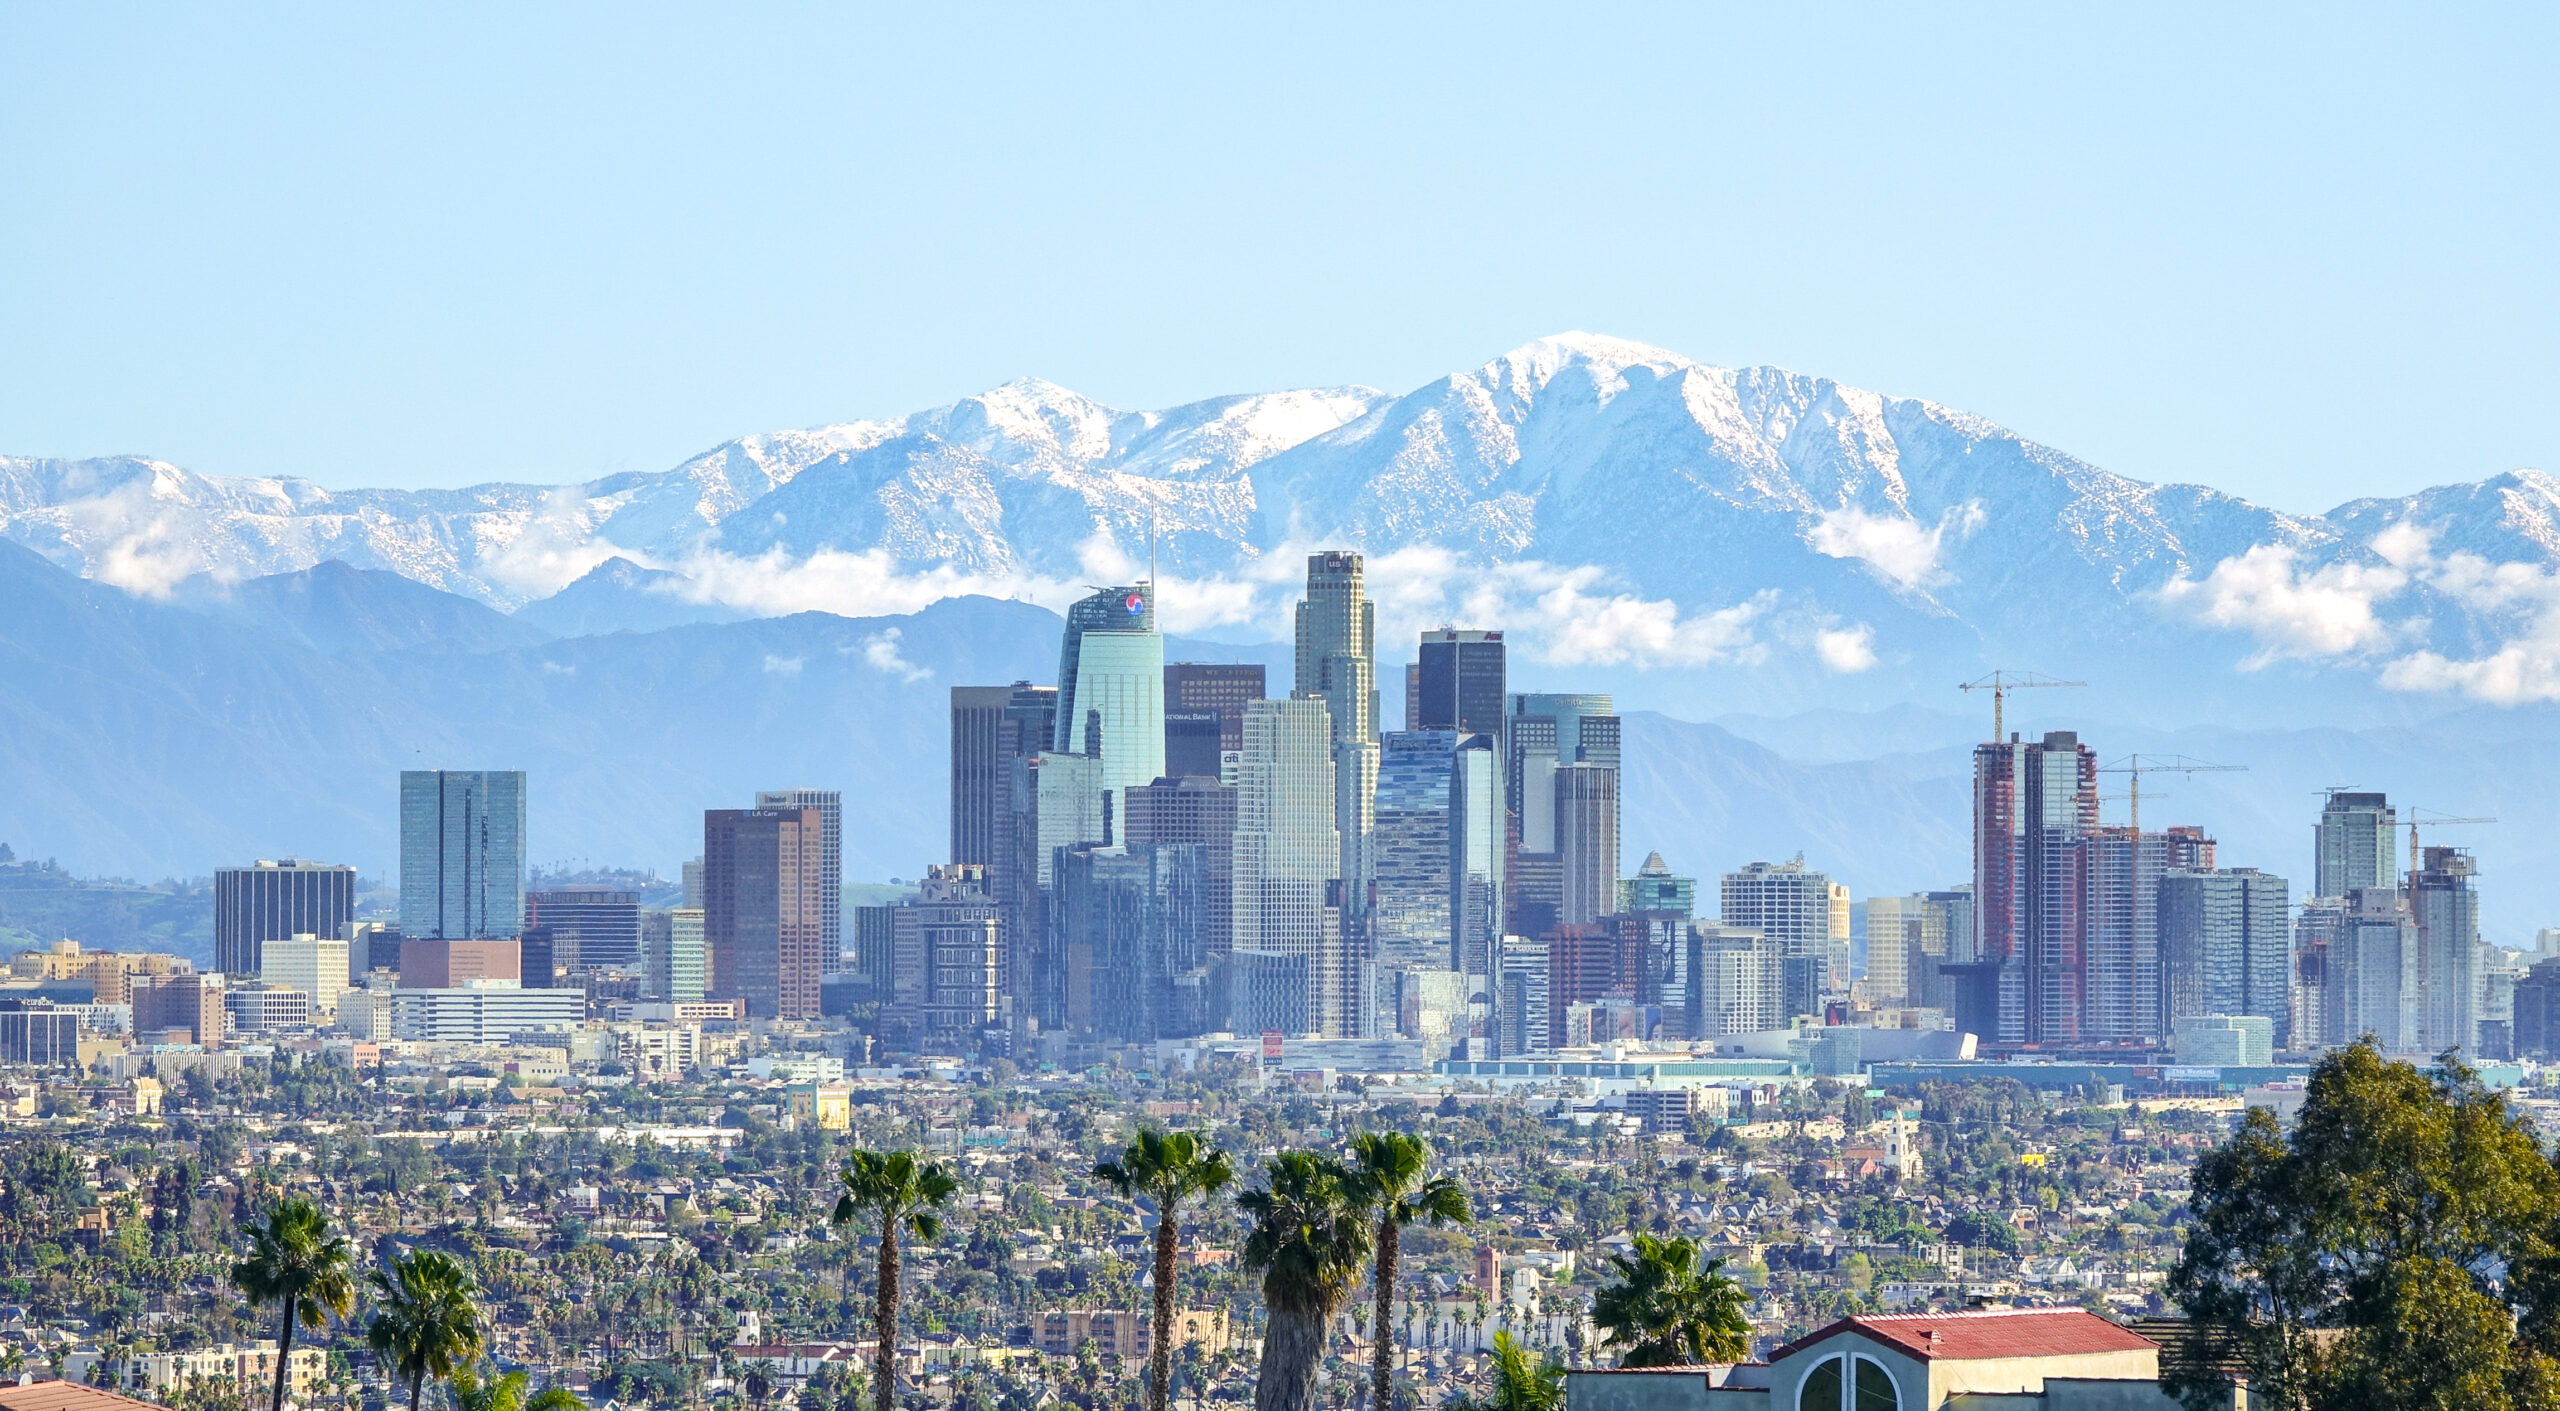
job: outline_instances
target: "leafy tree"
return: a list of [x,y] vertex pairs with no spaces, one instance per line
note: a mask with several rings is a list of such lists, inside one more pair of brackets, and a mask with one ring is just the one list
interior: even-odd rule
[[332,1230],[327,1216],[309,1199],[293,1195],[275,1203],[264,1221],[250,1225],[251,1252],[228,1271],[231,1284],[252,1304],[274,1303],[279,1306],[278,1356],[272,1396],[273,1411],[282,1411],[295,1335],[298,1326],[321,1332],[331,1317],[346,1318],[354,1312],[355,1290],[351,1276],[352,1252],[346,1240]]
[[2172,1293],[2210,1336],[2164,1369],[2164,1381],[2190,1408],[2228,1399],[2227,1380],[2207,1364],[2229,1357],[2247,1369],[2253,1406],[2378,1411],[2495,1404],[2528,1409],[2560,1407],[2560,1246],[2560,1174],[2539,1148],[2531,1125],[2448,1053],[2431,1072],[2385,1059],[2368,1039],[2326,1056],[2314,1070],[2299,1117],[2288,1134],[2265,1109],[2250,1109],[2236,1133],[2198,1162],[2189,1206],[2195,1217],[2171,1280]]
[[1374,1223],[1374,1275],[1372,1407],[1392,1408],[1392,1372],[1395,1344],[1392,1308],[1403,1226],[1419,1222],[1464,1224],[1473,1218],[1467,1191],[1454,1177],[1428,1175],[1432,1149],[1421,1138],[1398,1132],[1363,1133],[1352,1141],[1348,1163],[1352,1199]]
[[1315,1411],[1317,1371],[1324,1357],[1327,1331],[1364,1271],[1370,1251],[1370,1228],[1353,1194],[1351,1174],[1334,1159],[1311,1151],[1289,1150],[1266,1162],[1266,1185],[1240,1194],[1238,1204],[1255,1221],[1244,1246],[1244,1263],[1263,1272],[1262,1286],[1268,1319],[1255,1395],[1255,1411]]
[[1145,1195],[1156,1203],[1158,1220],[1154,1243],[1154,1332],[1150,1348],[1148,1411],[1168,1411],[1172,1356],[1176,1335],[1176,1288],[1180,1205],[1187,1199],[1205,1197],[1234,1183],[1234,1171],[1226,1153],[1188,1133],[1142,1129],[1118,1159],[1098,1162],[1093,1175],[1129,1196]]
[[380,1360],[409,1384],[409,1411],[417,1411],[426,1376],[449,1378],[478,1359],[485,1348],[474,1280],[455,1258],[439,1250],[418,1250],[367,1273],[377,1306],[368,1327],[367,1342]]
[[1702,1259],[1699,1243],[1689,1237],[1661,1238],[1637,1233],[1631,1252],[1609,1258],[1618,1282],[1600,1290],[1593,1299],[1592,1320],[1607,1333],[1607,1342],[1622,1348],[1621,1366],[1643,1367],[1743,1361],[1750,1355],[1751,1329],[1744,1312],[1747,1300],[1739,1284],[1723,1274],[1721,1259]]
[[899,1238],[902,1229],[925,1241],[938,1237],[942,1225],[936,1209],[948,1205],[958,1189],[958,1181],[937,1163],[918,1163],[914,1152],[903,1150],[885,1153],[856,1149],[838,1175],[843,1190],[830,1218],[843,1226],[867,1213],[880,1223],[880,1244],[875,1332],[874,1411],[891,1411],[895,1386],[895,1355],[899,1283]]

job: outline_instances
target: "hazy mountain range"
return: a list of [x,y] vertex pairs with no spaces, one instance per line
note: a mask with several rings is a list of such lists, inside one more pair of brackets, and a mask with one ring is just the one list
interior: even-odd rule
[[1772,369],[1721,370],[1627,342],[1576,334],[1540,341],[1402,396],[1351,387],[1226,398],[1158,412],[1120,412],[1036,380],[905,417],[741,438],[664,471],[570,485],[338,491],[291,479],[213,479],[141,457],[1,460],[0,628],[1,838],[88,870],[195,873],[236,858],[296,851],[388,867],[394,770],[408,764],[532,768],[536,858],[670,866],[698,844],[698,811],[790,783],[846,787],[879,827],[847,855],[848,876],[914,875],[943,837],[944,687],[1052,674],[1058,604],[1159,561],[1176,652],[1274,661],[1308,547],[1365,548],[1392,663],[1422,625],[1509,627],[1518,682],[1616,690],[1631,715],[1628,847],[1704,873],[1801,849],[1863,890],[1946,885],[1964,875],[1964,747],[1987,728],[1987,706],[1950,688],[1997,665],[2089,681],[2013,701],[2015,726],[2080,725],[2105,755],[2170,750],[2251,765],[2254,773],[2147,781],[2145,821],[2199,821],[2224,836],[2226,859],[2301,875],[2319,785],[2354,782],[2441,810],[2508,820],[2461,836],[2482,851],[2490,920],[2511,933],[2560,915],[2560,890],[2527,877],[2560,698],[2560,484],[2533,470],[2294,516],[2197,486],[2152,486],[2106,472],[1957,411]]

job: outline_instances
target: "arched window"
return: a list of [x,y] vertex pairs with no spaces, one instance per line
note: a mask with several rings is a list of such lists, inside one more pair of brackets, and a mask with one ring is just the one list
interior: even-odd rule
[[1844,1355],[1828,1358],[1814,1367],[1800,1385],[1797,1411],[1899,1411],[1898,1395],[1891,1374],[1882,1364],[1862,1356]]

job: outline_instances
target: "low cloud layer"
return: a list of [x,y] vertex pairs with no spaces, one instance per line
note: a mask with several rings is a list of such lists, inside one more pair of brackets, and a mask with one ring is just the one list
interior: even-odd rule
[[[1771,592],[1704,612],[1630,591],[1600,568],[1529,561],[1486,563],[1438,546],[1417,546],[1368,557],[1365,575],[1384,639],[1401,642],[1442,625],[1501,626],[1536,660],[1557,665],[1688,667],[1763,662],[1771,649],[1765,629],[1778,600]],[[1059,611],[1095,586],[1143,578],[1146,565],[1102,535],[1084,544],[1074,580],[1033,573],[975,574],[944,566],[910,570],[879,550],[855,553],[827,550],[798,559],[778,551],[744,557],[707,550],[673,566],[692,580],[688,595],[768,615],[813,610],[854,617],[905,615],[947,598],[971,594],[1033,602]],[[1190,634],[1235,629],[1274,640],[1287,640],[1310,546],[1289,544],[1260,556],[1241,573],[1195,578],[1169,573],[1159,575],[1159,620],[1167,631]],[[1851,624],[1827,629],[1809,642],[1818,660],[1834,671],[1854,673],[1874,666],[1873,628]],[[892,639],[874,664],[891,671],[906,669]]]
[[[2536,563],[2496,562],[2466,551],[2438,555],[2428,530],[2404,522],[2385,529],[2369,546],[2379,562],[2335,562],[2311,568],[2291,546],[2261,545],[2218,563],[2200,580],[2182,574],[2161,589],[2160,598],[2171,611],[2209,625],[2249,633],[2260,645],[2242,665],[2251,670],[2282,659],[2377,663],[2381,683],[2392,690],[2455,693],[2498,705],[2560,701],[2560,575]],[[2474,657],[2455,656],[2426,645],[2429,600],[2459,606],[2499,634],[2494,649]]]

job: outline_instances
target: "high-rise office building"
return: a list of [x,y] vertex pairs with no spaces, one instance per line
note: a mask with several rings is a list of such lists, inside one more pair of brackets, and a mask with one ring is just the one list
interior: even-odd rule
[[818,1017],[820,1005],[824,817],[818,809],[708,809],[704,816],[704,910],[708,998],[744,1000],[751,1017],[798,1020]]
[[1390,732],[1382,737],[1375,811],[1373,901],[1368,913],[1371,954],[1380,972],[1448,969],[1452,953],[1453,860],[1452,811],[1460,735],[1453,730]]
[[2088,836],[2099,826],[2095,755],[2072,731],[2053,731],[2034,743],[1986,743],[1975,750],[1974,809],[1975,906],[1978,958],[1998,966],[1999,1034],[1984,1036],[2006,1042],[2077,1042],[2086,1010],[2090,863]]
[[1379,728],[1374,605],[1365,596],[1363,557],[1355,553],[1332,551],[1309,554],[1305,596],[1296,607],[1294,698],[1322,700],[1327,708],[1335,777],[1335,820],[1344,902],[1352,917],[1362,911],[1374,870],[1369,852],[1377,782]]
[[1230,754],[1223,745],[1224,724],[1219,713],[1212,710],[1183,711],[1168,708],[1165,719],[1166,777],[1194,777],[1220,781],[1227,773],[1224,763]]
[[837,790],[789,789],[757,793],[757,808],[815,809],[821,817],[820,877],[820,957],[822,973],[834,973],[841,967],[843,944],[842,919],[842,794]]
[[546,976],[537,983],[528,964],[527,984],[547,985],[553,977],[576,971],[602,969],[634,970],[640,967],[640,914],[637,893],[603,888],[579,887],[546,889],[527,893],[527,935],[538,929],[548,933],[550,961]]
[[520,771],[404,771],[401,775],[401,929],[405,936],[442,938],[517,937],[523,928],[525,881],[525,775]]
[[1659,852],[1649,852],[1637,874],[1620,881],[1616,911],[1623,913],[1660,912],[1676,913],[1684,918],[1694,917],[1696,908],[1696,879],[1673,874]]
[[1013,861],[1000,872],[990,868],[990,883],[1003,888],[993,894],[999,910],[1000,963],[1005,993],[1047,1027],[1062,1023],[1064,975],[1054,948],[1056,938],[1048,910],[1058,849],[1074,845],[1108,841],[1101,761],[1078,753],[1043,752],[1013,762],[1011,798]]
[[2173,872],[2158,881],[2159,980],[2169,1034],[2174,1035],[2179,1020],[2201,1015],[2258,1016],[2271,1020],[2276,1048],[2291,1045],[2293,956],[2286,880],[2252,868]]
[[1508,702],[1506,651],[1502,632],[1442,628],[1422,633],[1414,683],[1418,721],[1408,729],[1447,730],[1498,736],[1503,729]]
[[2396,813],[2383,793],[2334,789],[2329,792],[2315,828],[2315,871],[2313,897],[2342,898],[2355,888],[2397,887],[2399,878],[2395,841]]
[[1233,939],[1233,887],[1232,866],[1237,800],[1237,790],[1209,778],[1187,776],[1159,779],[1147,787],[1129,791],[1125,842],[1129,848],[1193,845],[1202,848],[1206,891],[1204,909],[1196,919],[1201,934],[1187,946],[1206,962],[1226,955]]
[[1461,734],[1454,756],[1450,808],[1453,913],[1449,968],[1466,976],[1464,994],[1475,995],[1482,980],[1491,975],[1505,920],[1504,895],[1507,887],[1508,821],[1502,798],[1502,764],[1496,734]]
[[954,687],[951,691],[950,857],[957,862],[987,864],[995,890],[1001,893],[1012,850],[1009,832],[1013,762],[1052,749],[1058,690],[1018,681],[1007,687]]
[[[1266,668],[1260,663],[1172,662],[1164,667],[1164,699],[1168,720],[1175,713],[1214,713],[1218,721],[1218,750],[1223,753],[1241,749],[1243,711],[1247,702],[1268,697]],[[1216,778],[1216,769],[1205,772]]]
[[1059,852],[1054,902],[1067,974],[1067,1023],[1113,1041],[1143,1043],[1205,1032],[1209,1015],[1208,979],[1212,957],[1205,943],[1204,917],[1209,905],[1210,848],[1202,843],[1134,843],[1125,847],[1085,844]]
[[1336,824],[1331,718],[1321,698],[1255,701],[1247,705],[1239,773],[1233,855],[1233,949],[1239,967],[1264,964],[1240,958],[1248,953],[1294,961],[1308,988],[1303,1008],[1279,1007],[1261,1014],[1245,1007],[1249,991],[1238,969],[1236,1026],[1244,1031],[1285,1030],[1291,1018],[1304,1026],[1297,1031],[1351,1037],[1360,979],[1343,948],[1338,908],[1340,847]]
[[334,1014],[339,997],[349,986],[349,943],[342,938],[305,933],[265,943],[262,954],[261,983],[273,989],[297,991],[309,996],[312,1009],[324,1014]]
[[2478,898],[2470,883],[2477,870],[2469,852],[2458,847],[2424,847],[2420,869],[2408,879],[2409,912],[2416,931],[2424,1050],[2431,1053],[2458,1046],[2467,1054],[2479,1053],[2483,963],[2478,928]]
[[[1590,924],[1612,911],[1617,900],[1618,870],[1619,771],[1615,764],[1560,764],[1554,772],[1555,824],[1559,875],[1559,922],[1568,925]],[[1826,903],[1826,935],[1830,934],[1828,907]]]
[[706,988],[706,950],[704,913],[695,907],[645,913],[642,928],[643,975],[648,998],[666,1003],[689,1003],[703,1000]]
[[[1618,769],[1620,762],[1620,722],[1608,695],[1513,694],[1501,738],[1506,754],[1506,797],[1514,838],[1506,905],[1508,929],[1517,934],[1539,934],[1566,919],[1564,860],[1556,776],[1561,768],[1578,764]],[[1604,850],[1601,839],[1586,836],[1575,845],[1583,858],[1598,858]],[[1607,849],[1614,849],[1619,821],[1612,798],[1605,826]],[[1613,854],[1605,857],[1613,891],[1617,860]],[[1587,824],[1599,821],[1586,809],[1573,817]],[[1584,806],[1596,781],[1583,780]]]
[[1156,629],[1153,584],[1106,588],[1070,606],[1062,641],[1057,714],[1051,744],[1056,751],[1099,757],[1106,818],[1118,818],[1121,791],[1146,784],[1164,775],[1164,641]]
[[1365,595],[1363,556],[1339,551],[1310,554],[1305,596],[1297,606],[1295,618],[1295,674],[1292,696],[1325,701],[1334,743],[1373,743],[1379,735],[1377,708],[1375,611]]
[[214,917],[216,968],[236,977],[251,978],[262,972],[262,945],[299,934],[336,938],[354,914],[356,875],[354,867],[286,858],[258,861],[250,867],[216,869],[214,887]]

